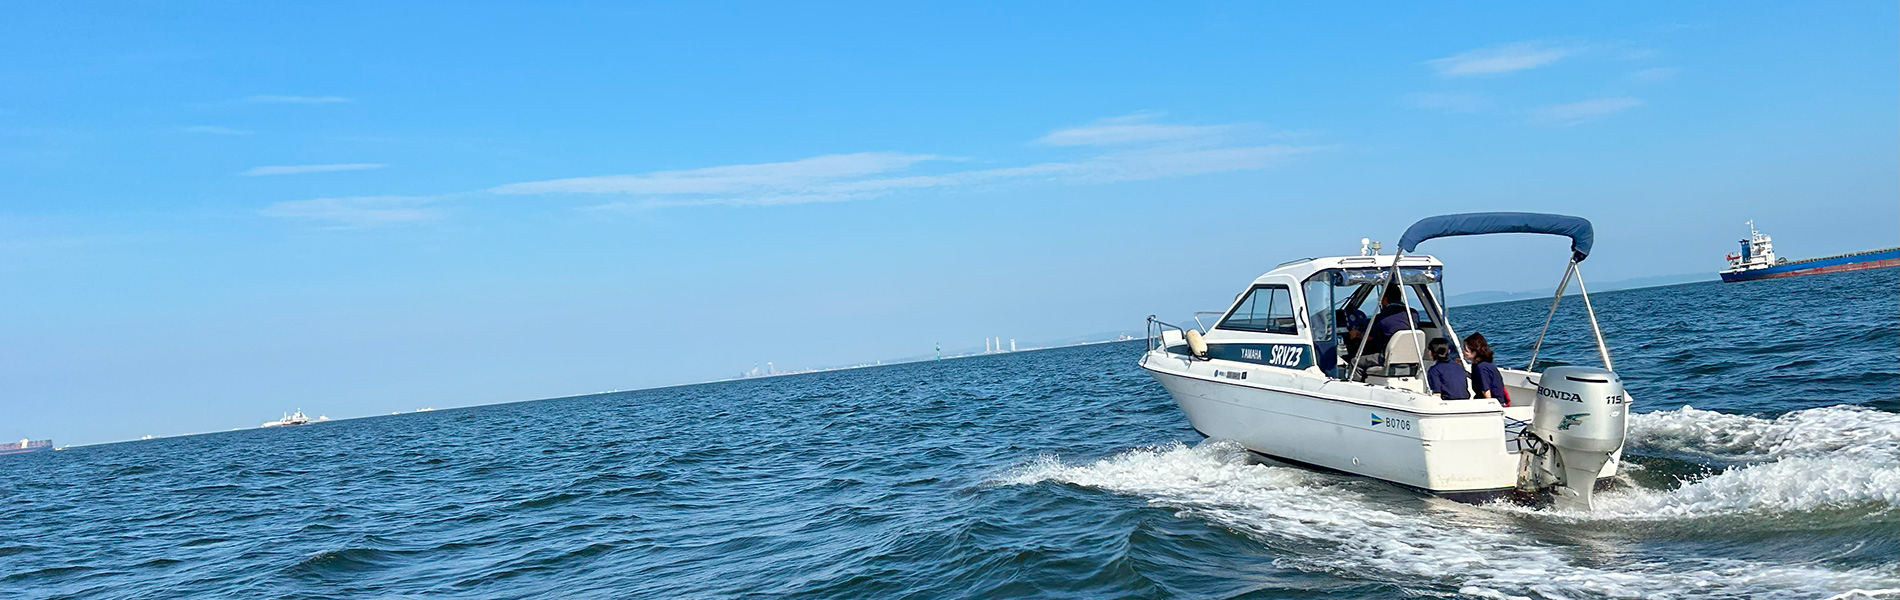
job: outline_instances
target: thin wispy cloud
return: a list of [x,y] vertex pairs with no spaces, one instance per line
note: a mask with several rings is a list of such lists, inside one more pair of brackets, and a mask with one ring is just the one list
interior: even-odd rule
[[386,164],[364,163],[349,163],[347,164],[291,165],[279,166],[264,166],[254,167],[241,173],[244,176],[267,176],[366,170],[371,170],[385,168]]
[[1481,94],[1456,92],[1441,92],[1437,93],[1417,93],[1405,95],[1401,103],[1412,108],[1450,113],[1478,113],[1492,108],[1495,103],[1487,96]]
[[619,197],[593,208],[616,209],[706,205],[778,205],[870,199],[908,191],[1006,185],[1042,182],[1075,185],[1100,184],[1269,168],[1295,156],[1316,151],[1321,147],[1280,144],[1217,143],[1235,130],[1236,125],[1184,126],[1154,122],[1151,114],[1096,121],[1084,126],[1059,129],[1034,141],[1039,144],[1070,147],[1108,146],[1102,151],[1070,160],[984,168],[953,168],[966,162],[931,154],[875,153],[828,155],[791,161],[524,182],[494,187],[492,193],[515,195],[587,195]]
[[261,210],[259,214],[268,217],[309,222],[324,226],[343,228],[369,228],[419,224],[439,220],[442,215],[442,211],[426,206],[438,200],[433,197],[391,196],[355,196],[276,202]]
[[654,195],[600,205],[593,208],[615,209],[714,205],[761,206],[870,199],[906,191],[933,189],[973,188],[1038,182],[1073,185],[1100,184],[1269,168],[1291,157],[1316,151],[1317,147],[1273,145],[1191,150],[1146,150],[1112,153],[1069,162],[1045,162],[1016,167],[966,170],[932,175],[899,175],[839,180],[818,185],[760,190],[750,195]]
[[[824,155],[788,161],[728,165],[510,183],[471,193],[597,199],[581,211],[623,211],[684,206],[764,206],[864,200],[929,190],[978,190],[1029,184],[1087,185],[1267,169],[1298,156],[1324,150],[1325,146],[1266,143],[1244,139],[1284,137],[1239,124],[1183,126],[1159,122],[1152,113],[1094,121],[1083,126],[1058,129],[1032,142],[1056,147],[1082,149],[1080,157],[1008,166],[969,166],[977,161],[932,154],[893,152],[870,152]],[[450,196],[362,196],[289,201],[269,205],[260,214],[342,228],[364,228],[427,223],[444,217],[439,203]],[[259,167],[246,174],[283,174],[379,167],[383,165],[309,165],[290,167]]]
[[1542,67],[1573,56],[1581,51],[1580,47],[1536,42],[1518,42],[1468,51],[1448,57],[1430,60],[1425,63],[1442,76],[1453,77],[1500,74]]
[[632,175],[615,175],[561,179],[511,184],[496,187],[492,191],[503,194],[617,194],[650,195],[705,194],[747,194],[761,191],[824,187],[873,175],[904,169],[921,162],[943,159],[933,155],[894,153],[859,153],[822,156],[786,162],[723,166]]
[[229,136],[242,136],[254,134],[252,131],[221,126],[207,125],[195,125],[180,128],[180,131],[187,133]]
[[1102,119],[1081,126],[1058,129],[1034,141],[1038,145],[1063,147],[1086,146],[1107,146],[1205,139],[1223,135],[1231,131],[1234,126],[1228,125],[1200,126],[1162,123],[1154,122],[1162,113],[1147,112]]
[[1543,122],[1561,125],[1571,125],[1597,119],[1625,111],[1643,104],[1640,99],[1629,97],[1605,97],[1564,104],[1548,106],[1534,110],[1532,114],[1535,119]]
[[273,104],[336,104],[353,102],[350,98],[335,96],[309,96],[287,95],[255,95],[243,99],[243,102]]
[[1629,76],[1630,80],[1642,83],[1654,83],[1672,80],[1680,73],[1680,69],[1667,67],[1659,67],[1640,70],[1633,73]]

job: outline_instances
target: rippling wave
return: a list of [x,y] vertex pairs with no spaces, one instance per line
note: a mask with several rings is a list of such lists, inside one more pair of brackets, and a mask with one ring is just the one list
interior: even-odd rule
[[[1890,298],[1900,278],[1889,270],[1724,285],[1711,282],[1593,296],[1635,407],[1622,486],[1597,497],[1603,509],[1586,514],[1446,502],[1374,481],[1261,462],[1231,442],[1200,439],[1164,392],[1134,365],[1141,343],[1112,344],[254,430],[0,457],[0,598],[364,597],[577,598],[1303,597],[1674,598],[1900,598],[1900,316]],[[1525,362],[1548,303],[1530,301],[1453,309],[1460,332],[1484,331],[1506,364]],[[1539,361],[1593,364],[1596,352],[1572,299]]]

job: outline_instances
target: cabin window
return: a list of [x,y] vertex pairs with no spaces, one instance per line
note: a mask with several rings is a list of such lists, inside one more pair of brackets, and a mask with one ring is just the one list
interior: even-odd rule
[[1282,285],[1262,285],[1254,288],[1222,321],[1218,328],[1222,329],[1292,335],[1297,334],[1297,322],[1289,288]]
[[1308,321],[1316,357],[1316,365],[1329,376],[1336,377],[1338,362],[1338,340],[1334,293],[1335,289],[1323,272],[1307,280],[1303,287],[1303,299],[1308,311]]

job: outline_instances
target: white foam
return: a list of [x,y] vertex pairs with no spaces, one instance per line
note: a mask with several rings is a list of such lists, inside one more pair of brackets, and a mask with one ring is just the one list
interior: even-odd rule
[[1591,512],[1559,516],[1578,519],[1658,519],[1711,516],[1749,512],[1785,512],[1872,505],[1876,511],[1900,508],[1900,415],[1853,406],[1833,406],[1792,412],[1771,420],[1688,408],[1631,415],[1629,444],[1632,450],[1683,453],[1742,463],[1718,474],[1691,481],[1674,490],[1624,489],[1598,495]]
[[1771,419],[1701,410],[1686,406],[1675,410],[1632,414],[1629,426],[1629,442],[1633,448],[1678,452],[1731,460],[1754,461],[1826,454],[1860,456],[1900,460],[1900,415],[1857,406],[1833,406],[1796,411]]
[[1770,595],[1816,598],[1856,588],[1892,587],[1895,574],[1864,571],[1837,572],[1815,567],[1770,565],[1723,559],[1646,562],[1614,570],[1574,565],[1567,554],[1583,550],[1552,546],[1524,536],[1511,521],[1492,512],[1436,500],[1418,500],[1419,504],[1383,502],[1353,490],[1346,479],[1293,468],[1255,464],[1237,443],[1211,439],[1193,448],[1178,444],[1132,450],[1088,464],[1069,465],[1048,456],[1005,474],[1004,484],[1066,483],[1146,498],[1151,504],[1173,508],[1182,516],[1204,519],[1286,549],[1281,565],[1412,586],[1450,587],[1465,595],[1491,598],[1656,597],[1724,597]]
[[1675,490],[1628,489],[1602,494],[1597,498],[1590,519],[1608,519],[1699,517],[1746,512],[1787,512],[1872,505],[1878,510],[1900,509],[1900,470],[1893,462],[1850,457],[1799,457],[1736,468],[1691,482]]

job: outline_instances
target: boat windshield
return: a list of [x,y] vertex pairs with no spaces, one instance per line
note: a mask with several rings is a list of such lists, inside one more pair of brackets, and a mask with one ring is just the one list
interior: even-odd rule
[[[1353,269],[1330,269],[1324,272],[1329,273],[1335,286],[1349,286],[1372,285],[1388,281],[1392,270],[1384,268],[1355,268]],[[1441,281],[1441,267],[1433,266],[1429,267],[1400,267],[1401,284],[1412,285],[1436,284]]]
[[[1303,286],[1310,323],[1315,324],[1312,333],[1318,366],[1331,377],[1343,378],[1350,356],[1357,354],[1357,345],[1381,311],[1379,290],[1393,275],[1389,268],[1326,269],[1308,278]],[[1412,310],[1415,325],[1426,333],[1427,338],[1451,337],[1442,309],[1443,289],[1441,267],[1401,267],[1400,272],[1405,305]],[[1455,353],[1461,348],[1455,340],[1449,340]]]

